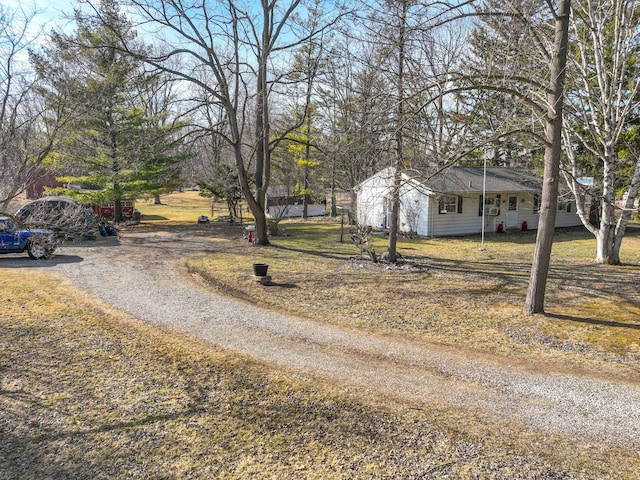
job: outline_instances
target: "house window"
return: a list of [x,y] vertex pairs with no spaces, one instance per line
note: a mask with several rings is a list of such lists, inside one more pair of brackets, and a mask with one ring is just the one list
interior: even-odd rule
[[458,196],[441,196],[439,199],[439,214],[456,213],[462,213],[462,197]]
[[517,211],[518,196],[510,196],[508,199],[508,210],[511,211]]
[[540,195],[538,194],[534,194],[533,201],[533,213],[539,213],[540,209]]
[[500,214],[501,196],[502,195],[498,194],[490,197],[485,197],[483,202],[483,195],[480,195],[479,200],[479,208],[478,212],[479,216],[486,215],[491,215],[495,216]]
[[569,201],[559,200],[558,203],[558,211],[561,212],[565,212],[565,211],[569,213],[571,212],[571,202]]

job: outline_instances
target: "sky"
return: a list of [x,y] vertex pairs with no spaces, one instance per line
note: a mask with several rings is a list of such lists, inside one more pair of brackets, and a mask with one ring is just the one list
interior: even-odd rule
[[36,37],[41,31],[48,32],[53,28],[62,28],[69,23],[64,14],[71,14],[73,11],[73,0],[1,0],[2,7],[14,12],[21,8],[27,14],[32,12],[36,12],[35,16],[29,24],[29,32],[31,37]]
[[73,9],[73,2],[70,0],[28,0],[24,1],[16,0],[2,0],[2,3],[13,9],[20,7],[27,11],[37,10],[38,14],[36,19],[40,24],[53,22],[59,24],[66,22],[62,13],[72,13]]

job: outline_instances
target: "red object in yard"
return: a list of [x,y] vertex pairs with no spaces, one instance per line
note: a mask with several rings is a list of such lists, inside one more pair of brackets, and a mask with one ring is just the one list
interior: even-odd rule
[[497,229],[497,233],[503,233],[504,231],[504,227],[503,223],[499,223],[501,224],[498,224]]
[[[255,226],[253,225],[248,225],[245,229],[246,233],[246,237],[249,243],[252,244],[254,239],[254,234]],[[244,239],[244,235],[243,233],[243,237]]]
[[[97,216],[102,218],[109,219],[113,218],[115,211],[115,202],[111,202],[100,205],[93,205],[92,208],[94,212]],[[122,216],[128,218],[133,216],[135,209],[135,205],[134,201],[122,200],[121,203],[121,208]]]
[[528,225],[527,221],[523,221],[522,224],[522,229],[521,229],[523,232],[528,230]]

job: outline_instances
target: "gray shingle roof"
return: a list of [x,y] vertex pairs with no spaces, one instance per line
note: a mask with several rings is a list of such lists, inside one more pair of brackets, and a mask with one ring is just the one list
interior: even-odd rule
[[[417,180],[436,193],[451,193],[458,194],[483,193],[484,167],[451,167],[430,177],[417,175],[412,176]],[[538,192],[542,190],[542,179],[517,169],[505,167],[486,167],[486,193],[514,192]]]

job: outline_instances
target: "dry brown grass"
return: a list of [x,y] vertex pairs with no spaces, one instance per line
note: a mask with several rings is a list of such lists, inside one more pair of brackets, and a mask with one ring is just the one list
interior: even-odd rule
[[[287,236],[273,237],[271,247],[251,247],[233,238],[215,254],[189,260],[188,267],[221,291],[261,306],[344,327],[397,336],[417,342],[435,342],[520,358],[536,357],[539,361],[597,370],[604,373],[637,376],[640,369],[640,232],[635,228],[625,240],[622,256],[629,263],[623,267],[594,265],[595,243],[586,232],[572,230],[559,232],[556,237],[552,270],[547,291],[547,315],[526,316],[522,312],[535,238],[532,232],[489,237],[485,251],[480,251],[479,238],[403,239],[399,245],[405,261],[399,265],[375,264],[360,257],[346,235],[340,244],[339,224],[326,222],[284,224]],[[273,285],[261,286],[251,279],[252,262],[268,262]],[[373,242],[377,251],[383,251],[386,239],[378,236]]]
[[632,478],[639,462],[628,453],[589,446],[575,447],[562,438],[543,438],[512,428],[512,434],[498,433],[494,427],[457,412],[421,410],[325,383],[313,378],[262,365],[186,337],[137,322],[83,295],[55,277],[19,270],[3,272],[0,356],[0,479],[89,479],[276,478],[280,479],[425,478],[522,478]]
[[[137,322],[79,293],[57,278],[28,271],[3,269],[0,320],[0,479],[262,478],[293,479],[383,478],[526,479],[535,478],[636,479],[640,464],[637,453],[561,437],[544,438],[517,425],[492,425],[468,412],[425,409],[259,363],[178,334]],[[402,239],[400,249],[407,261],[399,266],[374,265],[359,258],[347,235],[341,244],[339,225],[331,222],[284,223],[287,236],[273,238],[273,247],[252,247],[239,239],[239,229],[189,226],[214,239],[219,253],[189,260],[188,267],[225,293],[267,307],[346,327],[396,336],[418,343],[435,342],[504,355],[515,361],[547,363],[636,378],[640,368],[640,305],[638,281],[640,270],[640,236],[636,230],[624,241],[623,268],[593,265],[594,242],[586,233],[562,232],[557,237],[547,303],[548,316],[525,316],[521,314],[533,245],[533,234],[516,234],[489,238],[486,251],[479,252],[479,238],[423,240]],[[195,210],[168,202],[159,218],[147,220],[141,228],[155,228],[154,221],[172,229],[181,222],[170,218],[174,206],[190,219]],[[269,262],[274,285],[262,286],[251,279],[252,262]],[[385,237],[372,241],[378,251],[384,251]]]

